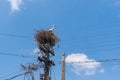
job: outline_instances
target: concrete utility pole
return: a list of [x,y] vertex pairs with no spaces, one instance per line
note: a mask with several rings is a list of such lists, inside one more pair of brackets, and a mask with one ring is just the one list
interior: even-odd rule
[[65,53],[63,53],[62,56],[62,80],[65,80]]

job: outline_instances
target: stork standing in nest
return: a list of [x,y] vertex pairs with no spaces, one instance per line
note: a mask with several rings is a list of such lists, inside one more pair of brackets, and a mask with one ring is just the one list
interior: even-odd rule
[[50,31],[52,32],[55,28],[56,27],[54,23],[52,26],[53,27],[47,30]]

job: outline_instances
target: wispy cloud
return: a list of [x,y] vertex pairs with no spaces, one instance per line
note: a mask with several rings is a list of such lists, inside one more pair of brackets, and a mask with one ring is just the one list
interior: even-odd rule
[[[91,59],[90,59],[86,56],[88,55],[77,53],[76,54],[72,54],[67,56],[66,59],[66,63],[70,64],[71,66],[72,64],[72,69],[76,74],[81,75],[79,74],[90,75],[94,75],[96,72],[99,66],[100,68],[101,64],[102,63],[95,61],[97,60]],[[103,68],[100,72],[104,72]]]
[[21,5],[23,0],[8,0],[9,4],[10,3],[12,13],[13,12],[15,12],[20,10],[20,5]]
[[104,73],[106,71],[104,69],[100,69],[99,71],[100,73]]
[[37,48],[35,48],[34,51],[34,53],[39,53],[41,51]]
[[118,65],[114,65],[112,68],[112,70],[118,69],[120,66]]
[[115,4],[116,6],[120,6],[120,1],[116,1]]

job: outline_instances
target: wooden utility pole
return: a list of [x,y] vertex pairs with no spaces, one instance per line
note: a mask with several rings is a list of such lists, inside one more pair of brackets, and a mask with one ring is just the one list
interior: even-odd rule
[[49,67],[50,69],[49,61],[50,61],[49,58],[49,53],[46,53],[46,58],[48,61],[45,62],[44,73],[44,80],[49,80],[50,76],[49,78]]
[[62,80],[65,80],[65,53],[63,53],[62,56]]
[[36,42],[37,40],[38,45],[41,55],[38,56],[38,62],[41,63],[42,63],[42,67],[44,71],[44,73],[42,74],[40,74],[40,80],[50,80],[51,78],[49,74],[50,70],[50,69],[52,66],[56,66],[55,65],[54,61],[50,59],[50,57],[56,55],[54,53],[54,49],[53,48],[55,45],[59,40],[57,36],[53,33],[53,30],[55,26],[52,26],[52,28],[48,30],[40,30],[36,32],[35,36]]
[[[52,60],[50,60],[50,53],[48,52],[48,50],[51,50],[47,48],[44,54],[42,57],[38,57],[38,59],[39,61],[44,63],[44,67],[43,68],[44,68],[44,74],[40,74],[40,80],[50,80],[52,78],[49,76],[49,71],[51,66],[54,66],[55,65],[54,62]],[[45,48],[45,47],[44,47]],[[48,49],[48,50],[47,49]]]

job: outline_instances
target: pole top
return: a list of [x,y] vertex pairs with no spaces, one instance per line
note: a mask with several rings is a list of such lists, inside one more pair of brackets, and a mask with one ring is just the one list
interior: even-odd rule
[[65,53],[63,51],[62,56],[65,56]]

